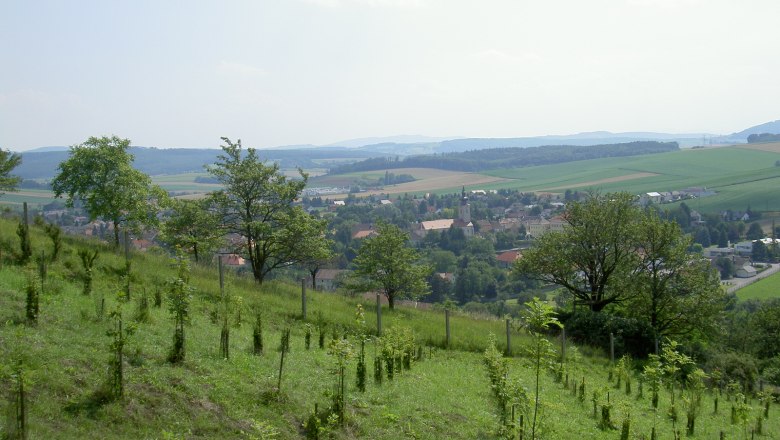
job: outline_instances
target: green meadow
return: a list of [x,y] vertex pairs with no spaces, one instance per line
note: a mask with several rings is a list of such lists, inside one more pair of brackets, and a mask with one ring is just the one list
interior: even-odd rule
[[737,296],[740,300],[757,299],[762,300],[780,297],[780,273],[776,273],[753,283],[740,289],[736,292]]

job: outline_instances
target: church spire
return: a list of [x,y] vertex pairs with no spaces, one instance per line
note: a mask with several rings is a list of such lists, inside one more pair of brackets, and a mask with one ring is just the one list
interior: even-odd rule
[[470,206],[468,202],[468,198],[465,191],[465,186],[463,186],[462,191],[462,196],[460,205],[458,211],[458,217],[463,223],[467,224],[471,222]]

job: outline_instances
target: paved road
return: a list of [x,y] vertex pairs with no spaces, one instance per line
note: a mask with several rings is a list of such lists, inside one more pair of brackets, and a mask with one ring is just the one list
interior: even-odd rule
[[740,289],[761,279],[776,273],[780,270],[780,264],[772,264],[770,268],[765,270],[754,277],[750,278],[734,278],[726,282],[726,285],[728,285],[727,292],[732,293]]

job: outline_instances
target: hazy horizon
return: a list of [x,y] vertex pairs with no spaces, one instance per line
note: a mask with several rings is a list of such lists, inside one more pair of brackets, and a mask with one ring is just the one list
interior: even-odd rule
[[3,3],[0,7],[0,45],[7,61],[0,73],[0,148],[21,151],[47,146],[66,146],[81,143],[90,136],[115,135],[131,139],[133,145],[167,148],[219,148],[221,136],[241,138],[246,146],[265,148],[292,145],[327,145],[350,139],[412,135],[431,137],[518,137],[571,134],[596,131],[728,134],[779,118],[774,104],[780,97],[780,62],[774,54],[780,31],[773,21],[780,15],[780,1],[735,2],[727,0],[620,0],[525,2],[506,0],[479,2],[458,0],[312,0],[215,2],[202,4],[142,1],[128,3],[35,1]]

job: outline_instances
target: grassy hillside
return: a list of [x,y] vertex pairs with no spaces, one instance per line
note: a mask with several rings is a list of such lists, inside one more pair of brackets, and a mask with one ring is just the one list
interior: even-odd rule
[[[27,378],[28,413],[30,438],[233,438],[290,439],[303,437],[302,424],[317,405],[326,409],[336,382],[334,358],[318,347],[316,330],[310,351],[304,348],[305,326],[300,314],[300,287],[283,283],[268,283],[259,289],[252,281],[228,275],[226,289],[242,310],[240,323],[235,310],[230,316],[230,358],[219,356],[220,324],[212,319],[219,306],[218,278],[212,267],[194,267],[191,282],[196,289],[190,307],[191,322],[186,328],[186,360],[178,367],[166,362],[174,326],[166,306],[151,308],[149,321],[133,323],[142,296],[166,291],[166,281],[175,275],[175,267],[166,256],[154,253],[132,255],[131,301],[121,301],[116,294],[124,284],[117,274],[124,266],[123,257],[100,244],[68,238],[59,260],[48,266],[37,325],[25,324],[25,291],[34,268],[17,267],[10,258],[18,248],[14,221],[0,220],[0,261],[0,364],[0,437],[9,430],[13,380],[7,374],[20,358]],[[385,328],[409,326],[424,349],[424,357],[381,386],[372,381],[374,342],[367,342],[369,381],[365,394],[355,388],[355,360],[348,362],[346,382],[347,424],[333,429],[332,438],[347,439],[451,438],[456,439],[495,438],[498,414],[480,352],[486,347],[489,333],[503,335],[504,321],[479,320],[455,314],[452,321],[453,349],[443,350],[444,328],[443,312],[404,309],[382,312]],[[672,438],[673,428],[682,429],[682,420],[674,425],[666,415],[670,394],[663,389],[657,415],[651,410],[648,389],[639,398],[636,374],[632,395],[613,387],[603,358],[575,356],[570,348],[567,374],[572,382],[586,379],[582,402],[564,382],[556,382],[546,373],[541,376],[541,438],[617,439],[619,430],[600,430],[593,415],[594,390],[598,407],[610,403],[615,426],[631,415],[632,438],[649,438],[650,429],[656,425],[660,438]],[[126,326],[132,323],[137,327],[125,348],[125,398],[113,401],[102,400],[99,392],[106,380],[112,319],[106,316],[109,310],[121,310]],[[334,333],[356,332],[355,312],[360,300],[309,291],[309,323],[314,323],[318,311],[327,325],[326,344]],[[730,403],[721,397],[719,414],[713,414],[713,396],[706,394],[694,438],[713,439],[725,430],[728,438],[739,438],[747,427],[728,423]],[[93,295],[83,296],[77,251],[82,248],[99,249]],[[534,375],[525,355],[508,359],[510,377],[533,396]],[[264,355],[251,355],[252,325],[256,311],[263,316]],[[283,329],[291,329],[291,350],[285,359],[280,393],[276,391],[281,356],[277,349]],[[773,408],[763,428],[767,439],[780,437],[780,423]],[[50,244],[37,228],[33,228],[33,255],[51,252]],[[520,355],[529,346],[527,336],[513,332],[512,352]],[[754,399],[748,412],[751,427],[760,411]],[[367,327],[375,322],[371,304],[364,304]],[[98,314],[100,301],[105,300],[105,313]]]

